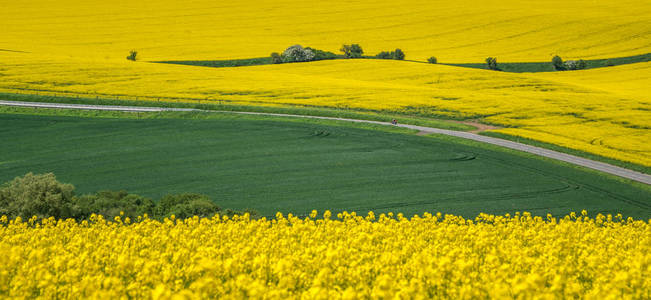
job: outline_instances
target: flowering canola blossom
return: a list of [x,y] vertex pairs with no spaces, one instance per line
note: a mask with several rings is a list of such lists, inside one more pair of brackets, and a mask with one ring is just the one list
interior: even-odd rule
[[491,298],[544,299],[567,298],[606,299],[650,299],[651,290],[651,224],[646,221],[599,215],[594,218],[572,214],[563,218],[533,217],[528,213],[500,216],[482,214],[473,220],[455,216],[428,213],[408,219],[399,214],[357,216],[354,212],[332,216],[328,211],[320,219],[314,210],[310,216],[303,219],[278,213],[275,219],[250,220],[248,216],[178,219],[170,218],[161,222],[145,218],[136,222],[118,217],[110,222],[95,215],[88,221],[46,219],[38,222],[35,218],[26,221],[1,219],[0,234],[0,295],[6,297],[75,298],[201,298],[336,299]]

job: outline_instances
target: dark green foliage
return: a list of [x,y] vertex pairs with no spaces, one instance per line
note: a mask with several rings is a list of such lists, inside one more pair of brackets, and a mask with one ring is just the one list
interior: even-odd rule
[[437,58],[432,56],[433,57],[428,58],[428,63],[435,64],[437,64]]
[[330,52],[312,48],[310,47],[309,47],[304,48],[310,50],[314,53],[314,58],[312,59],[316,61],[319,60],[325,60],[341,58],[337,54]]
[[381,59],[392,59],[393,57],[393,56],[392,52],[386,51],[382,51],[376,55],[376,58]]
[[185,194],[167,195],[160,200],[156,209],[156,215],[162,217],[167,217],[174,215],[178,218],[185,218],[193,216],[208,217],[212,216],[220,211],[220,207],[211,202],[208,196],[192,193],[183,193]]
[[[26,219],[36,216],[40,218],[45,217],[87,219],[93,214],[99,214],[108,219],[112,219],[117,216],[134,220],[139,216],[147,215],[152,218],[160,219],[174,215],[178,218],[188,218],[193,216],[210,217],[222,210],[204,195],[189,193],[164,196],[157,204],[149,198],[134,194],[130,194],[124,190],[118,191],[111,191],[107,190],[81,196],[75,196],[75,189],[72,185],[58,182],[52,173],[35,175],[31,172],[22,177],[18,177],[0,187],[0,215],[6,215],[11,218],[19,217]],[[228,210],[228,215],[240,214],[243,212]],[[256,211],[248,211],[252,215],[257,215]]]
[[577,63],[577,70],[581,70],[586,68],[587,67],[587,63],[582,59],[580,59]]
[[560,71],[565,70],[564,62],[560,56],[557,55],[552,58],[552,66],[553,66],[555,70]]
[[346,58],[361,58],[363,55],[363,50],[360,45],[356,44],[346,45],[345,43],[339,51],[343,52]]
[[405,55],[403,51],[401,49],[397,48],[393,53],[393,59],[399,60],[403,60],[405,59]]
[[[536,215],[554,214],[559,215],[584,209],[595,212],[616,213],[647,218],[651,217],[651,191],[605,176],[541,159],[526,158],[519,154],[490,149],[479,145],[467,145],[438,136],[424,137],[347,127],[347,122],[336,125],[313,120],[256,118],[214,113],[214,119],[128,119],[16,115],[0,114],[0,127],[13,129],[0,132],[1,148],[0,183],[31,170],[38,172],[52,171],[77,186],[77,193],[92,193],[102,189],[125,190],[154,199],[190,191],[207,195],[221,206],[240,211],[251,207],[270,217],[279,212],[306,215],[313,209],[365,213],[370,210],[380,213],[390,211],[411,215],[439,211],[473,217],[480,212],[503,214],[526,210]],[[206,212],[200,203],[178,206],[175,213]],[[75,138],[75,147],[69,147],[71,136]],[[637,206],[638,201],[648,206]]]
[[120,191],[101,191],[95,194],[89,195],[84,195],[76,198],[76,203],[80,210],[80,214],[76,217],[81,218],[85,218],[94,213],[99,214],[111,219],[116,216],[118,216],[122,213],[126,217],[134,219],[138,216],[142,216],[146,214],[150,216],[154,216],[155,203],[149,198],[127,193],[125,190]]
[[271,60],[273,64],[279,64],[283,62],[282,58],[280,54],[276,52],[272,52],[274,53],[271,53]]
[[138,52],[134,50],[131,50],[129,55],[126,57],[127,59],[132,61],[136,61]]
[[376,55],[376,58],[381,59],[387,59],[404,60],[405,56],[404,52],[400,49],[396,49],[395,51],[383,51]]
[[496,58],[492,57],[487,57],[485,61],[488,68],[488,69],[493,70],[499,70],[497,63],[497,62]]
[[35,215],[39,217],[46,217],[53,216],[57,218],[68,218],[77,214],[77,210],[74,204],[74,185],[61,183],[57,181],[55,175],[51,173],[34,175],[31,171],[22,177],[16,177],[11,181],[4,184],[0,187],[0,215],[6,215],[12,217],[21,217],[25,219],[29,218]]

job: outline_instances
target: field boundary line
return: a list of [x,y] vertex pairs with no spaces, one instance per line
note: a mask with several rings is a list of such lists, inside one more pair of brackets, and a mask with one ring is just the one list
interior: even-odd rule
[[651,186],[651,175],[604,163],[552,150],[492,137],[480,135],[473,133],[406,124],[393,124],[388,122],[331,117],[274,113],[231,111],[207,110],[185,108],[174,108],[127,106],[97,105],[53,103],[13,101],[0,100],[0,105],[7,106],[42,108],[94,110],[138,112],[206,112],[223,113],[285,117],[331,120],[373,124],[388,126],[394,126],[416,130],[424,134],[441,134],[494,145],[540,156],[599,171],[646,184]]

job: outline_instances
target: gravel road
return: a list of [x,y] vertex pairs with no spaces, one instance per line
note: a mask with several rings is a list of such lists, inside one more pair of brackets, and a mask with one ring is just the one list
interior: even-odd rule
[[[269,113],[247,112],[240,112],[222,111],[227,113],[259,115],[308,118],[334,120],[347,121],[359,123],[367,123],[391,126],[397,126],[417,130],[422,133],[431,134],[442,134],[495,145],[525,152],[561,161],[614,175],[647,184],[651,186],[651,175],[588,159],[555,151],[507,140],[479,135],[473,133],[441,129],[412,125],[403,124],[393,125],[389,122],[385,122],[329,117]],[[205,111],[196,109],[173,108],[151,107],[97,105],[47,103],[33,102],[7,101],[0,100],[0,105],[9,106],[73,109],[119,111],[145,112],[182,111]],[[223,112],[221,111],[206,111],[204,112]]]

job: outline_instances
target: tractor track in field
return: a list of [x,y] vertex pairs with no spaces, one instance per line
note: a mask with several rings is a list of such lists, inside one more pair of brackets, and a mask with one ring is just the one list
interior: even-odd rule
[[149,107],[127,106],[97,105],[31,102],[30,102],[0,100],[0,105],[7,106],[29,107],[38,108],[71,109],[116,111],[137,112],[163,112],[167,111],[188,112],[208,112],[287,117],[319,119],[343,121],[374,124],[390,126],[396,126],[416,130],[422,135],[427,134],[441,134],[480,142],[529,153],[536,155],[599,171],[646,184],[651,186],[651,175],[604,163],[572,155],[538,147],[502,139],[480,135],[475,133],[434,128],[422,126],[403,124],[394,125],[389,122],[376,121],[329,117],[272,113],[252,112],[230,111],[220,111],[180,108]]

